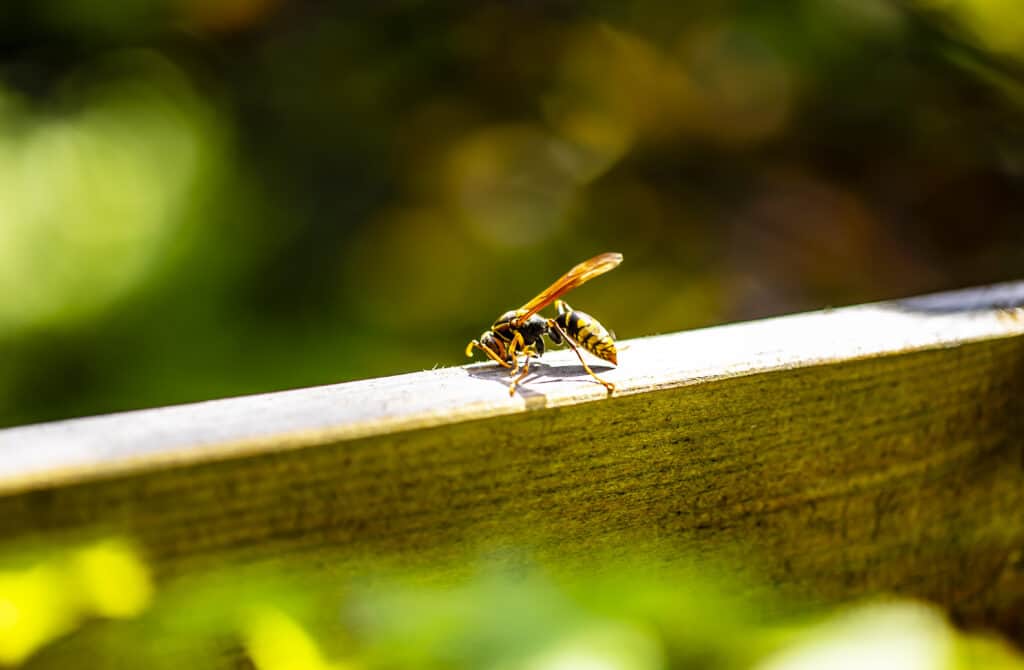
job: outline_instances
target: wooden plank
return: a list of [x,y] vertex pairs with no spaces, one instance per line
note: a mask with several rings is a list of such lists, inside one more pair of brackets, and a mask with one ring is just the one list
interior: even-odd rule
[[[217,459],[524,412],[534,409],[567,406],[605,399],[605,391],[587,376],[570,351],[549,352],[517,396],[507,397],[507,374],[488,363],[298,390],[0,430],[0,493],[130,470]],[[616,385],[616,398],[726,378],[960,345],[971,341],[1021,335],[1024,326],[1009,309],[1024,301],[1024,282],[905,300],[791,316],[621,342],[619,368],[593,366]]]
[[623,342],[619,368],[601,371],[618,389],[609,399],[566,352],[552,354],[517,396],[508,397],[506,374],[488,363],[317,388],[0,430],[0,535],[9,538],[103,527],[139,537],[163,578],[234,561],[312,560],[337,572],[386,561],[404,564],[454,562],[502,547],[516,547],[543,559],[585,558],[596,551],[647,553],[731,564],[743,575],[828,601],[887,590],[935,599],[970,620],[1011,627],[1024,608],[1024,323],[1014,308],[1024,303],[1024,283],[786,317]]

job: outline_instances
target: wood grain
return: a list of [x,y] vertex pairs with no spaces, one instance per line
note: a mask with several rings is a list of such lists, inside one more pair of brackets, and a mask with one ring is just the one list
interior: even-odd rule
[[1024,283],[801,315],[624,342],[618,368],[603,373],[619,387],[612,399],[564,354],[552,356],[519,396],[508,398],[505,373],[482,365],[0,431],[0,536],[11,538],[109,528],[141,539],[162,579],[237,561],[249,563],[313,562],[334,577],[383,563],[403,565],[450,564],[509,548],[546,561],[587,560],[596,553],[689,559],[722,566],[802,597],[829,602],[888,591],[928,598],[950,607],[961,619],[1019,633],[1024,607],[1024,325],[1014,308],[1024,302]]

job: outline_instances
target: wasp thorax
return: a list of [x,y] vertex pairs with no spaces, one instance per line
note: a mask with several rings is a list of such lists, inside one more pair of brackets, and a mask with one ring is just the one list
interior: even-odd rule
[[504,313],[495,320],[491,327],[492,330],[504,330],[509,328],[513,319],[517,316],[517,311],[513,310]]
[[532,315],[517,328],[522,333],[524,338],[528,343],[538,339],[548,331],[547,320],[539,315]]

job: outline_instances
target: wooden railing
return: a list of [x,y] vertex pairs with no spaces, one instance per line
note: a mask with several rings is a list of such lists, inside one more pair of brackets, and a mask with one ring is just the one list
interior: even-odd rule
[[962,620],[1012,628],[1024,608],[1024,336],[1024,282],[898,301],[838,309],[621,342],[618,368],[597,370],[618,387],[610,399],[568,352],[549,353],[512,398],[507,373],[488,363],[291,391],[0,430],[0,536],[10,539],[111,529],[138,539],[162,578],[235,561],[276,563],[294,559],[329,567],[333,574],[371,564],[450,564],[497,547],[516,547],[536,558],[584,558],[596,551],[674,556],[729,565],[749,578],[828,603],[884,591],[930,598],[952,609]]

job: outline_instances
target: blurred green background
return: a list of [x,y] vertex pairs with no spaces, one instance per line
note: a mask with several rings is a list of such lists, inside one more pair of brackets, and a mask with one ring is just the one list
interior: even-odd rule
[[1024,265],[1024,7],[1018,0],[851,0],[660,2],[291,2],[287,0],[50,0],[0,5],[0,426],[338,381],[463,363],[462,348],[501,312],[519,305],[573,264],[603,250],[625,253],[622,268],[574,294],[573,302],[625,337],[1016,278]]

